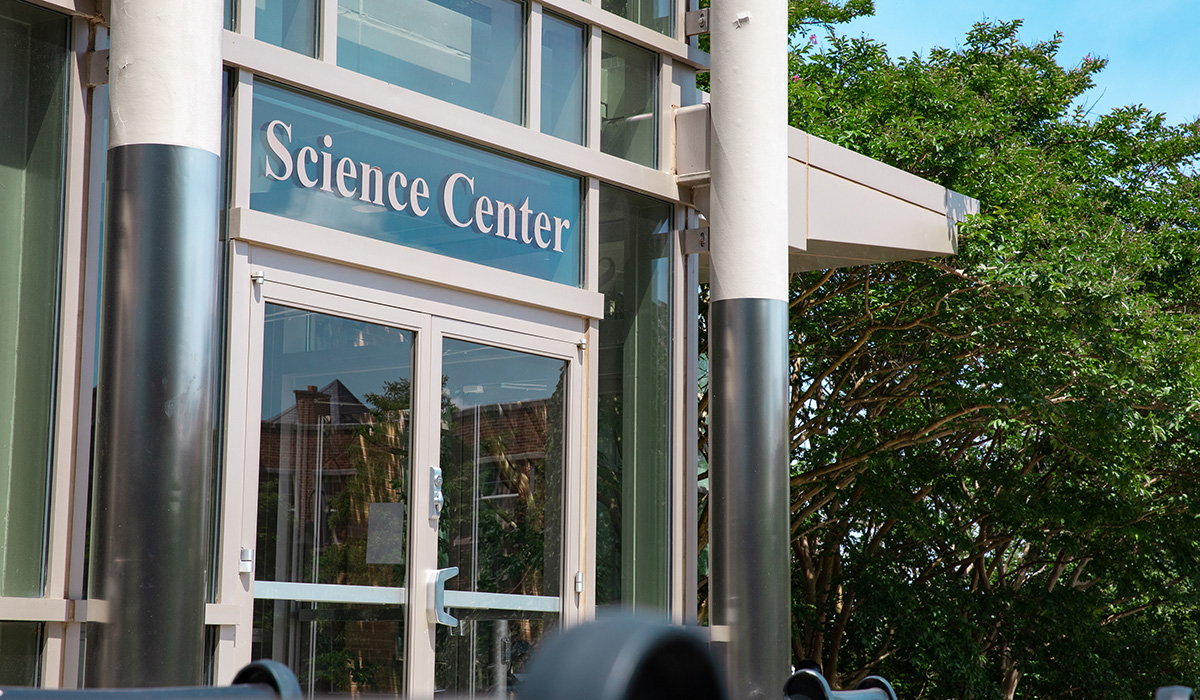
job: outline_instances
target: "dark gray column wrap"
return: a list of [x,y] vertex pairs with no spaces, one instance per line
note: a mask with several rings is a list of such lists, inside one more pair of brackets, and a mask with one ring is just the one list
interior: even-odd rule
[[216,305],[220,158],[198,148],[157,144],[133,144],[109,149],[99,372],[96,405],[89,597],[102,602],[106,621],[88,624],[85,683],[90,687],[138,687],[200,684],[203,680],[210,468],[212,448],[212,399]]
[[788,381],[788,304],[784,300],[743,298],[713,301],[710,306],[710,443],[711,551],[710,624],[716,626],[715,647],[724,659],[731,691],[741,700],[780,697],[790,666],[789,433],[787,427]]

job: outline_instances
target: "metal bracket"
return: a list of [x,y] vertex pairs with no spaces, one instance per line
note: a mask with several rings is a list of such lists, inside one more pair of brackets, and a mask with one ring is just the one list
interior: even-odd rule
[[240,556],[238,569],[239,573],[253,573],[254,568],[255,550],[252,548],[246,548],[244,547],[240,549]]
[[257,286],[263,285],[266,280],[264,271],[253,271],[250,276],[252,283]]
[[708,226],[685,230],[681,232],[681,246],[683,254],[700,254],[709,252],[709,227]]
[[445,499],[443,489],[443,477],[441,468],[433,465],[430,469],[431,484],[430,487],[430,508],[429,519],[434,520],[439,519],[445,504]]
[[428,621],[433,624],[440,624],[452,627],[458,627],[459,620],[448,613],[445,608],[445,582],[458,574],[459,570],[456,566],[447,568],[429,571],[427,601],[428,599],[427,615]]
[[85,62],[86,78],[87,87],[94,87],[107,84],[109,75],[109,49],[103,49],[101,50],[90,51],[85,54]]
[[709,8],[704,8],[698,10],[686,12],[685,17],[685,36],[690,37],[709,33]]

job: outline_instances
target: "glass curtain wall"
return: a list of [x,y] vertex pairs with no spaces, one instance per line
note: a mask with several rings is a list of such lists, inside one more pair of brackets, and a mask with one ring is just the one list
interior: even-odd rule
[[659,63],[657,54],[606,34],[603,38],[601,66],[601,140],[600,147],[602,151],[649,167],[656,167],[657,89]]
[[[0,511],[6,516],[0,520],[0,596],[38,597],[42,595],[55,374],[60,246],[61,241],[68,46],[68,22],[63,16],[7,0],[0,0],[0,125],[0,226]],[[6,647],[15,637],[28,638],[30,627],[4,623],[0,641]]]
[[619,604],[641,610],[668,610],[669,601],[670,433],[671,271],[670,204],[604,185],[600,190],[599,270],[601,290],[605,297],[605,315],[598,328],[601,340],[597,440],[597,605]]

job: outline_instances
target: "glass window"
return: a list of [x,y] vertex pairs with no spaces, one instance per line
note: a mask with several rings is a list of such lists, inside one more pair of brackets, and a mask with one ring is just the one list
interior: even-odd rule
[[600,286],[605,298],[605,315],[600,324],[597,504],[597,603],[667,610],[669,581],[670,397],[671,308],[670,304],[671,204],[603,185],[600,189]]
[[609,35],[603,35],[601,86],[601,151],[651,167],[657,167],[656,144],[658,55]]
[[6,125],[0,131],[0,513],[0,596],[41,597],[44,558],[55,372],[60,240],[62,220],[68,22],[63,16],[15,2],[0,0],[0,124]]
[[43,624],[35,622],[0,622],[0,686],[38,686]]
[[256,0],[255,27],[255,38],[262,41],[313,57],[317,56],[317,12],[318,4],[316,0]]
[[559,18],[548,13],[543,13],[542,28],[541,121],[542,132],[582,145],[584,132],[584,83],[585,49],[584,28],[580,25]]
[[339,66],[375,77],[470,109],[516,123],[523,121],[524,4],[510,0],[338,0],[338,42],[337,57]]
[[664,34],[671,35],[673,30],[671,10],[674,4],[673,0],[602,0],[601,8]]

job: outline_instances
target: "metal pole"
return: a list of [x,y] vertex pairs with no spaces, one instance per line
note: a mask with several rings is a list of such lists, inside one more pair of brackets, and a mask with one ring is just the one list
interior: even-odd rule
[[710,426],[712,581],[710,605],[713,640],[726,665],[731,699],[779,698],[789,670],[790,626],[789,496],[787,407],[788,395],[788,289],[786,91],[787,3],[783,0],[724,0],[710,4],[711,71],[710,338]]
[[110,13],[109,138],[99,374],[95,434],[93,516],[86,679],[88,687],[196,685],[203,681],[210,465],[212,449],[212,397],[220,171],[222,1],[218,0],[112,0]]

